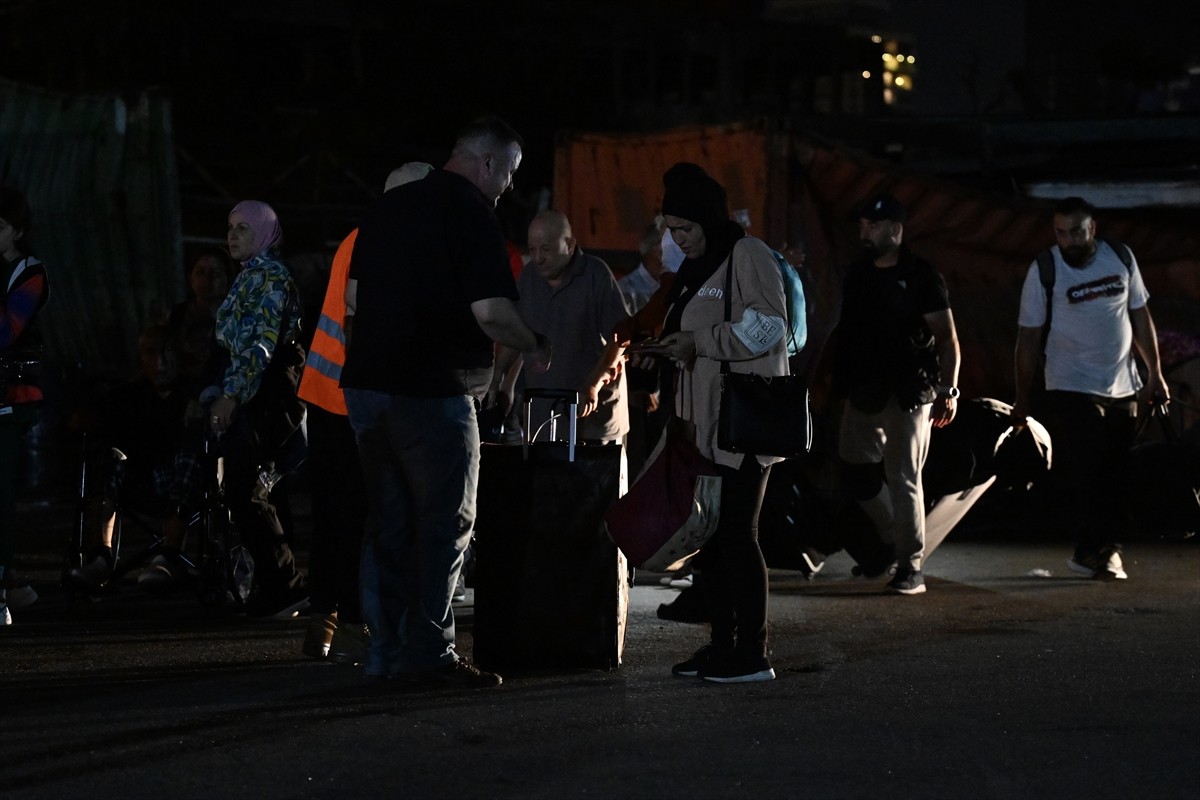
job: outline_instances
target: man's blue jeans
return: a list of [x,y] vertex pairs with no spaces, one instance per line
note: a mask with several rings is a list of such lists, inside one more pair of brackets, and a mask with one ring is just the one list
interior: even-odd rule
[[457,661],[452,596],[475,520],[480,444],[473,399],[469,396],[438,398],[398,396],[369,390],[349,389],[345,391],[351,426],[355,431],[368,500],[361,573],[362,611],[372,635],[365,668],[367,675],[383,676],[431,669]]

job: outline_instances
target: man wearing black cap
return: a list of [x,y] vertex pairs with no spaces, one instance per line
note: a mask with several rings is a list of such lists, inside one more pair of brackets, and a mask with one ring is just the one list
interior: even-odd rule
[[[908,595],[926,592],[920,564],[924,553],[925,518],[921,473],[928,449],[931,426],[947,426],[955,417],[960,353],[945,282],[936,269],[902,245],[905,214],[903,205],[894,197],[884,193],[859,204],[854,213],[865,255],[847,268],[833,369],[835,386],[846,399],[839,436],[839,454],[844,462],[847,487],[874,523],[884,541],[894,546],[896,574],[887,586],[889,592]],[[861,565],[867,575],[884,565]]]

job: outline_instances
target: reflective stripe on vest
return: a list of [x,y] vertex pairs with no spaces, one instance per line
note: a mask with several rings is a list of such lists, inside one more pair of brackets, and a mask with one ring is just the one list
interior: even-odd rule
[[322,313],[318,321],[317,330],[325,333],[335,339],[343,349],[345,346],[345,339],[344,330],[341,324],[324,313]]
[[344,398],[339,382],[344,358],[344,348],[338,340],[319,328],[315,334],[307,356],[298,394],[302,399],[332,413],[343,415],[347,414]]
[[345,292],[352,249],[357,233],[356,228],[340,245],[333,259],[330,278],[317,327],[307,357],[298,393],[300,398],[329,412],[347,416],[347,409],[339,381],[345,358],[345,338],[343,325],[338,321],[345,318]]
[[306,368],[312,368],[316,370],[326,377],[335,382],[339,382],[342,369],[342,365],[326,357],[314,350],[310,350],[306,360]]

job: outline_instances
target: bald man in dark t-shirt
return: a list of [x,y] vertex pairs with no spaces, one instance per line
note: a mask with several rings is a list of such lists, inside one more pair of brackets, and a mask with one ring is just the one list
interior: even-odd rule
[[456,654],[452,595],[474,523],[480,446],[475,407],[490,383],[495,342],[548,358],[548,344],[521,321],[503,234],[493,208],[521,161],[521,138],[503,122],[492,118],[474,122],[459,135],[448,163],[422,180],[391,189],[363,217],[350,266],[350,279],[356,281],[355,318],[341,380],[367,486],[368,508],[361,577],[363,613],[372,634],[364,670],[372,678],[402,677],[426,683],[483,687],[500,685],[501,678],[468,664]]

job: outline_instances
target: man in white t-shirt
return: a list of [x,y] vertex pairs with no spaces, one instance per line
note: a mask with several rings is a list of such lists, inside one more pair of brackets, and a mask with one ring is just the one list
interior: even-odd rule
[[[1053,222],[1057,244],[1048,251],[1053,260],[1053,278],[1049,288],[1037,261],[1029,268],[1022,290],[1016,358],[1016,399],[1012,412],[1015,423],[1021,425],[1030,414],[1031,393],[1043,349],[1046,409],[1054,450],[1054,468],[1080,530],[1074,555],[1068,563],[1072,570],[1089,577],[1111,580],[1127,578],[1121,559],[1120,525],[1123,518],[1124,468],[1134,437],[1139,404],[1167,403],[1170,395],[1161,371],[1155,327],[1147,305],[1148,295],[1135,258],[1125,245],[1096,238],[1095,208],[1081,198],[1071,197],[1057,203]],[[1132,355],[1135,347],[1147,369],[1144,382]]]

